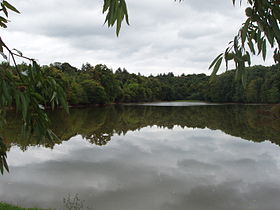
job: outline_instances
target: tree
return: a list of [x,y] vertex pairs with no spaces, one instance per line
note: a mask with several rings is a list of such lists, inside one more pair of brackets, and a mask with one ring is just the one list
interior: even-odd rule
[[[4,52],[4,48],[10,56],[15,67],[10,68],[9,62],[1,65],[0,78],[0,125],[6,124],[6,114],[8,110],[14,107],[19,114],[22,120],[24,134],[27,136],[35,135],[37,138],[42,140],[47,139],[51,141],[57,138],[50,128],[50,121],[45,110],[46,107],[50,107],[53,109],[57,106],[62,105],[68,111],[65,94],[60,84],[52,77],[46,74],[39,66],[34,59],[24,56],[20,51],[15,49],[11,50],[2,40],[0,36],[0,54],[8,61],[8,57]],[[1,10],[5,16],[0,16],[0,26],[6,29],[7,25],[8,11],[20,12],[5,0],[1,2]],[[3,140],[0,136],[0,172],[3,173],[4,169],[9,170],[6,160],[6,148],[3,143]],[[28,65],[18,66],[15,60],[15,56],[20,57],[31,63]]]
[[[6,53],[10,55],[14,68],[10,72],[9,68],[1,67],[0,90],[1,95],[0,102],[0,118],[5,121],[5,114],[7,109],[14,106],[21,114],[24,131],[29,135],[34,133],[43,138],[53,139],[55,136],[49,128],[49,120],[45,111],[45,106],[50,106],[53,108],[62,104],[67,111],[67,106],[64,91],[56,80],[50,76],[46,76],[34,59],[24,56],[20,51],[15,49],[11,50],[3,41],[0,36],[0,53],[5,59],[9,59]],[[244,85],[246,81],[245,64],[251,65],[250,54],[262,54],[263,59],[266,59],[267,45],[274,49],[274,61],[280,63],[280,54],[279,52],[280,38],[279,24],[280,16],[279,0],[248,0],[249,7],[246,10],[247,19],[224,53],[220,54],[209,67],[213,69],[213,75],[215,75],[219,69],[223,60],[225,60],[227,67],[229,61],[233,60],[236,66],[236,78],[241,78]],[[106,13],[105,23],[110,27],[116,26],[116,33],[118,36],[124,19],[129,25],[128,10],[125,0],[104,0],[103,13]],[[2,0],[0,4],[0,27],[7,28],[9,12],[21,13],[17,9],[6,0]],[[15,57],[21,57],[31,63],[24,70],[19,68],[15,61]],[[3,173],[3,166],[7,166],[5,161],[6,153],[2,146],[0,152],[0,168]],[[271,93],[272,98],[279,94],[273,90]],[[65,71],[74,71],[76,70],[70,69],[66,64]],[[237,0],[232,0],[234,5]]]
[[84,89],[85,93],[86,91],[88,103],[93,104],[106,104],[109,100],[107,95],[103,87],[98,83],[92,80],[86,80],[81,83],[81,84]]
[[[249,55],[261,54],[264,61],[266,59],[267,51],[267,45],[274,50],[274,56],[273,56],[275,63],[280,63],[280,32],[279,28],[280,18],[280,0],[248,0],[249,7],[246,8],[245,12],[247,19],[240,29],[238,33],[234,38],[234,40],[229,43],[229,47],[213,61],[209,68],[213,68],[213,73],[211,74],[216,74],[220,67],[223,59],[224,59],[227,67],[230,60],[234,61],[237,70],[236,73],[236,78],[241,78],[244,86],[245,86],[246,81],[245,64],[251,65],[251,56]],[[236,0],[233,0],[233,4],[236,5]]]

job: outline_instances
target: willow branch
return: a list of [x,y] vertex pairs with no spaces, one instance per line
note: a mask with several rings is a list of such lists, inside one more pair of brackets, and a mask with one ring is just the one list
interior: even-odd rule
[[12,50],[10,50],[10,49],[3,41],[1,37],[0,38],[0,46],[3,46],[9,53],[10,54],[14,64],[16,70],[21,80],[23,81],[23,79],[17,65],[15,58],[15,56],[18,57],[28,60],[32,62],[33,62],[36,60],[31,58],[12,52]]
[[9,48],[3,41],[1,37],[0,38],[0,45],[1,45],[8,51],[12,58],[13,62],[15,66],[15,68],[21,80],[23,80],[19,70],[17,66],[16,59],[15,61],[14,54]]

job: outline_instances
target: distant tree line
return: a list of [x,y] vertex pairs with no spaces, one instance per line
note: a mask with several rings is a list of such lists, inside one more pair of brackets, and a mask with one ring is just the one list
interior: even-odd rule
[[[125,69],[120,68],[114,71],[106,66],[101,64],[94,66],[85,63],[79,70],[67,63],[55,63],[47,66],[41,66],[42,72],[46,75],[56,78],[56,81],[60,82],[66,93],[69,104],[74,105],[103,104],[129,102],[169,101],[176,100],[199,100],[213,102],[228,102],[251,103],[280,103],[280,65],[274,65],[270,67],[258,66],[248,67],[246,73],[247,81],[245,86],[235,78],[235,70],[231,70],[216,76],[211,77],[204,74],[197,74],[176,76],[172,73],[164,74],[160,74],[156,76],[145,76],[138,74],[130,73]],[[22,64],[17,67],[24,73],[28,66],[27,64]],[[1,63],[0,68],[5,67],[6,63]],[[26,89],[19,84],[19,87],[24,91]]]

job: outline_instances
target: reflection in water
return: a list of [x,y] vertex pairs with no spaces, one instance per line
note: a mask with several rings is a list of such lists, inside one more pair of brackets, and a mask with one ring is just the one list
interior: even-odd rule
[[[72,109],[70,116],[60,110],[50,114],[53,124],[53,130],[59,136],[61,140],[67,140],[76,135],[80,135],[91,143],[102,146],[107,144],[111,139],[114,134],[124,135],[129,131],[134,131],[143,127],[156,125],[160,127],[172,129],[176,124],[182,127],[195,128],[208,128],[212,130],[220,130],[230,135],[257,142],[261,142],[265,140],[269,140],[274,143],[280,145],[280,120],[274,120],[262,114],[263,110],[270,108],[263,106],[228,105],[206,106],[174,106],[174,103],[170,103],[173,107],[167,107],[168,103],[163,106],[156,103],[156,106],[109,106],[86,109]],[[21,127],[20,123],[16,121],[16,118],[12,117],[15,121],[9,127],[2,130],[1,135],[5,137],[5,144],[19,145],[24,151],[28,146],[41,145],[52,148],[56,144],[62,142],[38,142],[36,138],[30,139],[24,139],[19,135]]]
[[[6,201],[25,206],[64,209],[63,198],[77,193],[81,199],[86,201],[86,205],[96,210],[181,210],[185,209],[196,210],[242,210],[246,209],[259,210],[274,210],[279,208],[280,182],[279,178],[280,168],[280,147],[263,140],[268,139],[278,144],[279,132],[277,128],[278,123],[258,114],[259,106],[210,106],[188,107],[117,106],[109,106],[100,108],[73,110],[69,117],[60,112],[55,113],[52,117],[55,122],[56,133],[66,141],[53,143],[47,142],[38,147],[38,143],[34,139],[22,141],[15,134],[16,126],[11,131],[5,130],[6,141],[11,144],[8,156],[11,170],[11,174],[5,174],[0,181],[0,200]],[[103,145],[107,146],[101,147],[95,145]],[[247,139],[252,141],[243,141]]]

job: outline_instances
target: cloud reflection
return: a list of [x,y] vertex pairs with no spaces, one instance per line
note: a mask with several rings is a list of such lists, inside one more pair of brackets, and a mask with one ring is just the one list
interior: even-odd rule
[[109,144],[104,147],[100,147],[90,144],[78,136],[57,146],[52,150],[39,147],[31,147],[21,154],[16,147],[12,148],[8,156],[11,163],[11,174],[6,174],[1,178],[0,187],[0,196],[2,201],[9,201],[28,206],[38,206],[48,208],[62,208],[62,199],[70,193],[78,193],[81,198],[86,201],[86,205],[91,206],[99,210],[140,210],[147,209],[151,210],[184,209],[198,210],[207,209],[238,209],[274,210],[278,205],[280,189],[279,170],[279,159],[275,158],[280,155],[280,148],[268,142],[256,143],[245,141],[239,138],[229,136],[219,131],[212,131],[208,129],[185,129],[175,126],[173,130],[164,129],[155,126],[127,132],[125,136],[114,135]]

